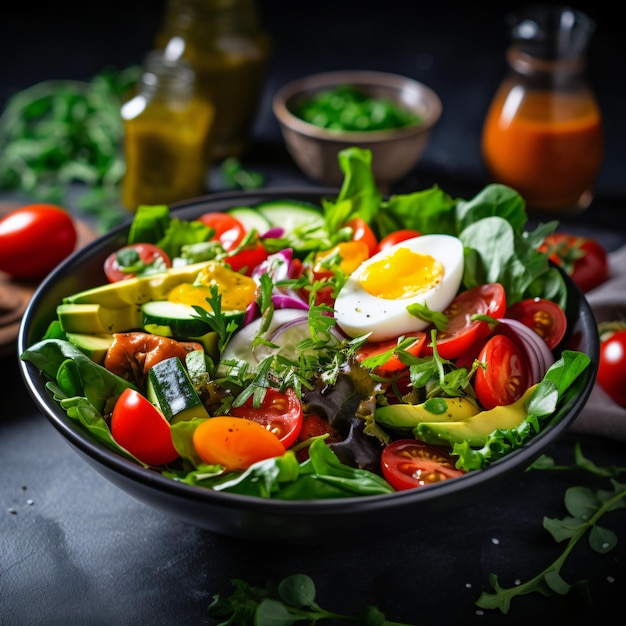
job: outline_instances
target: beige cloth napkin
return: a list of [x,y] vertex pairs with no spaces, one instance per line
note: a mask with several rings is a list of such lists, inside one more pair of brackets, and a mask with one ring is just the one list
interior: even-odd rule
[[[570,427],[570,431],[581,433],[601,436],[617,440],[626,441],[626,409],[618,405],[596,384],[585,406],[579,416]],[[593,310],[597,322],[621,319],[626,319],[626,245],[609,254],[610,275],[611,279],[585,295]],[[622,372],[624,382],[626,386],[626,372]]]

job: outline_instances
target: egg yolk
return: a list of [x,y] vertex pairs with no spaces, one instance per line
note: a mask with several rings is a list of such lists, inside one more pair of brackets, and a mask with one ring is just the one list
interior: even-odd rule
[[256,296],[257,288],[255,281],[251,278],[233,271],[217,263],[210,262],[200,271],[194,283],[183,283],[173,288],[168,295],[168,300],[172,302],[181,303],[191,306],[196,305],[204,308],[208,308],[207,298],[211,297],[210,287],[215,284],[221,297],[221,309],[225,311],[245,310],[248,305],[252,303]]
[[401,247],[391,254],[378,261],[373,262],[360,274],[359,281],[363,289],[373,296],[385,299],[401,299],[410,298],[434,288],[442,281],[444,272],[442,264],[430,255],[417,253]]

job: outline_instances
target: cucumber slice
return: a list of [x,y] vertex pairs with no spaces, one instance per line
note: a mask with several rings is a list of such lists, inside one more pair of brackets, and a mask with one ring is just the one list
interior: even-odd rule
[[[210,332],[211,328],[208,323],[198,318],[195,309],[187,304],[167,301],[152,301],[145,303],[142,307],[143,328],[148,332],[159,335],[177,338],[200,338]],[[244,316],[244,311],[224,311],[223,315],[229,320],[233,319],[238,325],[242,323]]]
[[193,418],[209,418],[208,413],[195,390],[188,374],[179,357],[175,356],[163,360],[156,364],[148,370],[147,393],[148,399],[159,408],[170,423],[189,420]]
[[261,235],[271,228],[272,224],[267,218],[258,211],[249,207],[237,207],[226,212],[240,222],[241,222],[248,232],[254,230]]
[[285,229],[286,232],[292,232],[305,228],[307,232],[312,232],[325,226],[325,222],[324,217],[319,207],[312,203],[302,201],[290,200],[276,200],[261,203],[256,206],[257,211],[262,215],[274,226],[279,226]]

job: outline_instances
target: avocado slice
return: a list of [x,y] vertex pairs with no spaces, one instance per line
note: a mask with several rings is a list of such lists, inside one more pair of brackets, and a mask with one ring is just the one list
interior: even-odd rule
[[[439,398],[429,400],[424,403],[415,405],[405,404],[396,404],[379,407],[375,410],[375,420],[379,425],[395,428],[412,428],[423,422],[444,422],[461,421],[475,416],[480,410],[473,401],[465,397]],[[447,408],[443,411],[438,410],[445,404]],[[437,408],[437,412],[432,411]]]
[[103,364],[108,349],[113,341],[113,334],[96,334],[74,333],[66,333],[66,337],[68,341],[80,350],[93,361],[101,365]]
[[170,268],[167,272],[136,277],[96,287],[65,297],[63,302],[67,304],[98,304],[110,308],[126,307],[130,304],[139,305],[154,300],[167,300],[168,293],[176,286],[182,283],[193,283],[201,270],[206,266],[208,261],[174,268]]
[[130,305],[114,308],[108,308],[99,304],[74,304],[66,303],[57,306],[57,315],[63,330],[67,333],[92,334],[109,334],[117,332],[124,332],[142,327],[142,315],[140,306]]
[[499,429],[505,430],[519,426],[527,416],[526,403],[536,386],[536,385],[529,388],[520,399],[510,405],[500,406],[479,413],[473,417],[463,420],[451,422],[423,422],[416,425],[413,429],[414,437],[428,444],[452,446],[457,443],[467,442],[472,447],[483,447],[490,434]]

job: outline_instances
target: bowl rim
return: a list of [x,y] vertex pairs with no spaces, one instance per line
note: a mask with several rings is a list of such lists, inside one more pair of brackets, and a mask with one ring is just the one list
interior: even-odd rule
[[[45,278],[37,289],[24,314],[18,335],[18,363],[23,380],[38,409],[70,445],[86,456],[97,469],[101,467],[144,487],[191,501],[233,510],[245,506],[247,511],[267,514],[308,515],[325,515],[332,512],[352,515],[358,512],[384,508],[391,502],[406,504],[438,501],[441,493],[451,496],[459,493],[470,499],[476,492],[476,487],[487,480],[492,487],[507,480],[510,473],[527,467],[546,450],[552,441],[562,435],[582,409],[593,387],[596,371],[592,368],[587,372],[588,379],[580,394],[571,400],[567,413],[523,445],[481,470],[471,471],[455,479],[419,488],[384,494],[312,500],[282,500],[215,491],[208,488],[185,484],[166,477],[156,470],[144,467],[122,456],[94,439],[72,419],[68,417],[47,388],[44,376],[34,364],[19,357],[26,348],[34,342],[30,340],[32,320],[40,301],[53,286],[58,277],[82,264],[84,255],[96,256],[104,254],[115,239],[129,230],[130,222],[118,226],[72,254]],[[294,197],[314,201],[338,193],[336,188],[286,187],[261,190],[225,191],[207,195],[172,204],[170,208],[176,216],[188,219],[203,207],[203,211],[225,211],[228,207],[218,208],[214,206],[233,202],[256,203],[271,199]],[[595,320],[588,302],[564,272],[558,268],[567,280],[568,288],[578,295],[579,306],[591,324]],[[593,366],[597,361],[597,355],[591,355]]]
[[[370,142],[374,143],[409,137],[427,132],[438,122],[442,113],[442,102],[434,90],[418,80],[395,73],[370,70],[335,70],[308,75],[288,82],[278,89],[272,100],[272,108],[275,116],[281,125],[293,131],[314,139],[357,143]],[[346,83],[362,86],[376,84],[396,89],[410,88],[424,95],[423,100],[428,103],[427,114],[418,123],[394,129],[370,131],[341,131],[323,128],[305,121],[293,114],[288,105],[289,101],[305,91],[317,91]]]

